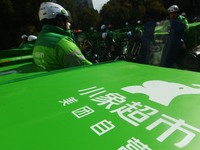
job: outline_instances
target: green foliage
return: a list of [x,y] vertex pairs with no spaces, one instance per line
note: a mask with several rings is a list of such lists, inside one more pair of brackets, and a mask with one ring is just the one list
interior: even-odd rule
[[105,24],[111,24],[115,26],[120,26],[124,25],[124,21],[125,23],[126,21],[131,19],[132,6],[127,0],[122,2],[123,1],[112,0],[110,1],[106,4],[103,7],[100,13],[101,17]]
[[79,8],[77,12],[78,24],[79,27],[84,30],[87,30],[88,28],[97,26],[98,22],[99,24],[100,18],[100,17],[97,10],[91,9],[92,8],[82,7],[84,8]]
[[[9,48],[11,47],[13,42],[14,42],[14,39],[12,33],[14,31],[13,27],[14,21],[14,19],[9,19],[9,17],[11,17],[15,18],[14,15],[15,15],[14,10],[14,8],[11,1],[9,0],[1,0],[0,3],[0,12],[1,16],[0,27],[0,34],[2,38],[0,39],[2,39],[1,44],[2,49],[7,47]],[[7,42],[8,41],[10,42]]]

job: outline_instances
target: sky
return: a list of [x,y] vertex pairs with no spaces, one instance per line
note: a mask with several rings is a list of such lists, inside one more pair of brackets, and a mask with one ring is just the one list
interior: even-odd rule
[[110,0],[92,0],[93,2],[94,9],[98,10],[99,12],[100,10],[104,4],[108,2]]

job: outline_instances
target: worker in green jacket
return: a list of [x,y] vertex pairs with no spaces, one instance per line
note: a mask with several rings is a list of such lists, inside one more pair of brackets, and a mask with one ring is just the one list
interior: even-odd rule
[[71,67],[75,66],[84,65],[88,65],[92,64],[91,62],[87,60],[81,52],[79,48],[74,41],[67,31],[69,27],[69,23],[71,19],[71,17],[70,13],[61,6],[55,3],[51,2],[44,2],[40,4],[39,14],[39,18],[41,22],[42,26],[41,32],[38,35],[33,52],[33,57],[36,64],[44,69],[49,71],[52,70]]
[[169,19],[171,20],[175,20],[179,21],[184,24],[186,25],[186,31],[188,28],[188,21],[186,17],[182,15],[179,14],[179,7],[177,5],[173,5],[168,8]]

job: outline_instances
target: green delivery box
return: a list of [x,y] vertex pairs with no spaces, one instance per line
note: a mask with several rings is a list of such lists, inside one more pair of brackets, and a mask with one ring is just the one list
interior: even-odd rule
[[194,22],[196,23],[191,23],[189,24],[189,28],[187,32],[186,33],[186,38],[185,42],[187,46],[188,49],[191,49],[197,46],[198,45],[200,45],[200,22]]
[[0,126],[0,149],[5,150],[107,150],[199,150],[200,146],[200,121],[199,117],[200,111],[200,82],[199,73],[158,67],[127,62],[120,61],[118,62],[61,70],[49,72],[42,75],[36,75],[31,78],[5,83],[0,85],[0,116],[1,121]]

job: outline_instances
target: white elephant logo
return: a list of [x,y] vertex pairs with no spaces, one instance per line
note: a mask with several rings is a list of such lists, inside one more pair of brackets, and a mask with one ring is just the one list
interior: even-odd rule
[[182,84],[170,82],[163,81],[157,80],[151,80],[153,81],[148,81],[144,82],[142,86],[135,85],[122,88],[122,90],[126,91],[133,94],[137,93],[141,93],[147,95],[148,95],[150,100],[165,106],[168,106],[173,99],[178,96],[188,94],[200,94],[200,85],[196,84],[193,84],[191,85],[195,87],[190,87]]

